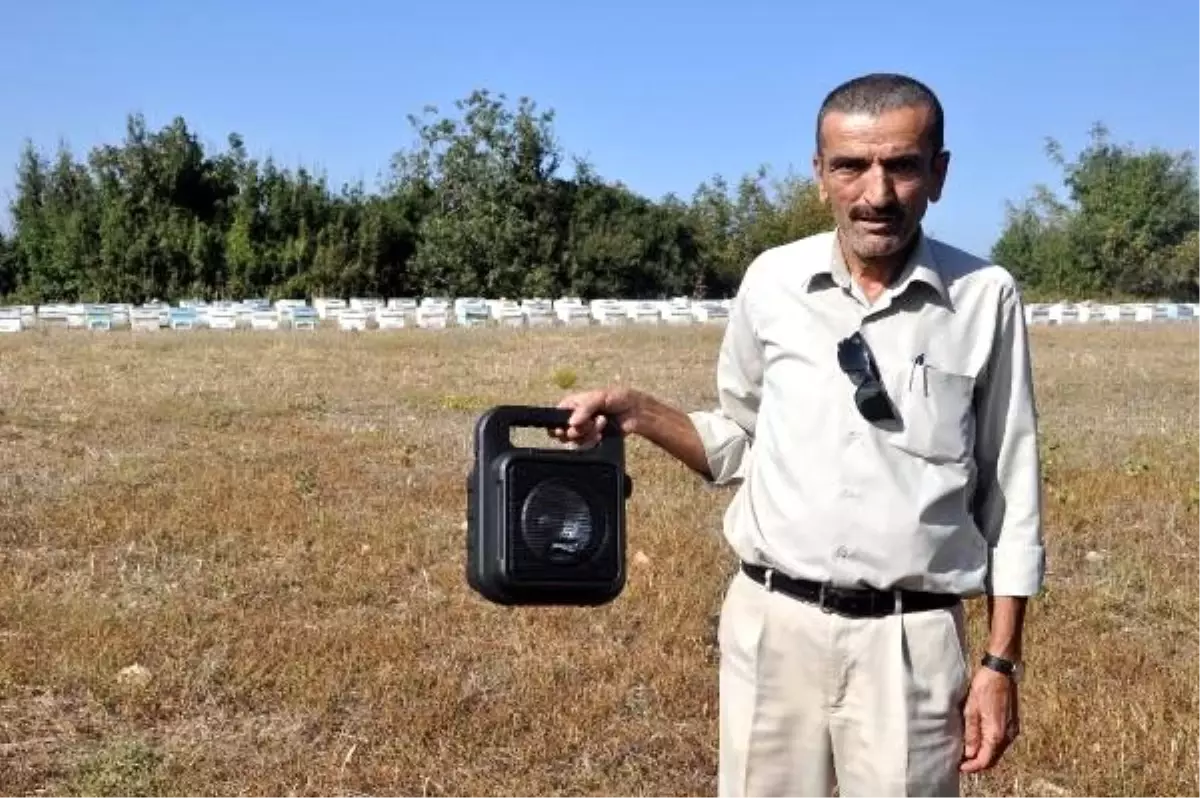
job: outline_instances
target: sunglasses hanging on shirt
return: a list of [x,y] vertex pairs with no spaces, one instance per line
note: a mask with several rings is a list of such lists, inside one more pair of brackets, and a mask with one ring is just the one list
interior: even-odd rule
[[868,344],[858,330],[838,343],[838,361],[841,368],[855,387],[854,400],[861,415],[867,420],[873,423],[887,420],[896,420],[896,416],[882,384],[877,366]]

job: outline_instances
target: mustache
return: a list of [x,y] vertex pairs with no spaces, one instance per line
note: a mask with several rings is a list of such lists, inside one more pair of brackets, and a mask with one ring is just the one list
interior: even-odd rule
[[903,209],[896,205],[890,205],[879,208],[860,207],[850,208],[850,218],[856,221],[883,222],[900,220],[904,217]]

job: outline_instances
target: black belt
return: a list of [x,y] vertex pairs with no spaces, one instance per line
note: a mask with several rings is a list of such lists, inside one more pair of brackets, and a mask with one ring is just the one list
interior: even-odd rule
[[824,583],[791,578],[761,566],[743,563],[742,570],[748,577],[772,590],[776,590],[799,600],[816,605],[825,612],[834,612],[851,617],[880,617],[895,613],[897,592],[901,601],[901,611],[905,613],[953,607],[962,600],[957,595],[906,590],[886,591],[868,588],[853,588],[839,587]]

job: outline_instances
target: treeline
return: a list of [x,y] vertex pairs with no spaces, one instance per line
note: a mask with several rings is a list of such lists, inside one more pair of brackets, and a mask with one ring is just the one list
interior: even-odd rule
[[182,118],[154,133],[137,114],[128,118],[124,142],[95,148],[82,163],[64,148],[48,159],[27,143],[18,163],[11,236],[0,243],[0,293],[9,301],[144,301],[148,299],[341,296],[634,297],[730,295],[749,260],[764,247],[829,227],[831,220],[809,180],[790,176],[774,180],[761,170],[731,186],[719,177],[701,185],[688,201],[669,196],[656,202],[598,176],[586,162],[574,161],[570,177],[552,130],[553,111],[541,112],[527,98],[510,108],[505,97],[480,90],[456,104],[457,116],[441,118],[433,107],[411,118],[417,143],[396,155],[380,188],[370,193],[360,184],[331,187],[323,176],[250,158],[241,137],[231,134],[224,152],[207,152]]
[[992,251],[992,259],[1012,269],[1030,297],[1052,299],[1093,297],[1167,299],[1196,302],[1200,297],[1200,249],[1197,244],[1200,215],[1196,164],[1192,152],[1172,153],[1156,148],[1143,151],[1113,142],[1103,124],[1092,128],[1089,143],[1074,160],[1067,160],[1058,141],[1047,139],[1046,152],[1053,163],[1062,170],[1065,200],[1045,186],[1038,186],[1025,202],[1008,205],[1006,225]]
[[[458,114],[443,117],[432,107],[411,118],[416,142],[394,156],[384,180],[371,192],[360,183],[333,188],[322,175],[251,158],[240,135],[229,135],[225,150],[208,153],[182,117],[154,132],[140,115],[129,116],[123,143],[96,147],[82,161],[62,146],[49,158],[28,142],[19,157],[10,235],[0,237],[0,295],[8,302],[269,298],[430,296],[722,297],[732,294],[747,264],[763,249],[831,227],[832,219],[808,177],[771,178],[764,168],[731,184],[718,175],[688,196],[651,200],[601,176],[580,159],[568,165],[553,132],[554,114],[523,98],[512,108],[504,95],[479,90],[454,105]],[[1132,152],[1100,141],[1068,168],[1071,204],[1052,204],[1048,191],[1011,213],[995,254],[1032,289],[1074,293],[1191,296],[1196,293],[1196,171],[1186,159]]]

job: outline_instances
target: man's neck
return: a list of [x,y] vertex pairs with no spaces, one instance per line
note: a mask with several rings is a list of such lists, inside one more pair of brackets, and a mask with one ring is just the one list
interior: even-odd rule
[[843,258],[852,280],[857,283],[868,300],[873,303],[886,288],[899,276],[919,241],[921,231],[918,231],[903,249],[889,256],[878,258],[861,258],[844,245],[839,234],[838,242]]

